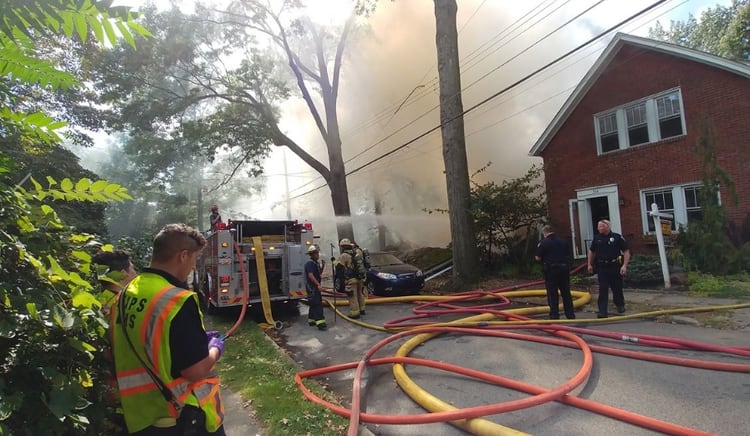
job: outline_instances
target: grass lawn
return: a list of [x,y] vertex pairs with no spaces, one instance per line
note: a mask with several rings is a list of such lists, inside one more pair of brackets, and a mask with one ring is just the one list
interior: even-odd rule
[[[295,383],[294,376],[299,369],[295,363],[281,352],[256,323],[246,320],[231,338],[227,340],[226,352],[219,363],[218,369],[222,384],[227,386],[231,391],[239,393],[245,400],[250,399],[257,417],[266,430],[265,435],[330,435],[345,434],[348,428],[348,420],[333,413],[319,405],[314,404],[303,395]],[[324,390],[322,386],[308,379],[305,385],[319,396],[333,402],[339,403],[333,394]],[[227,331],[236,320],[214,316],[210,321],[213,330]]]

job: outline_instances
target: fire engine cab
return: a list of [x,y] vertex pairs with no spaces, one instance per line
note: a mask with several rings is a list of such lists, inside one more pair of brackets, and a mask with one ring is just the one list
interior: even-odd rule
[[314,239],[312,224],[294,221],[230,221],[226,224],[221,223],[207,237],[207,244],[198,260],[192,287],[199,293],[203,309],[208,312],[221,308],[242,305],[245,282],[249,291],[247,305],[263,303],[264,307],[275,302],[294,302],[306,296],[304,265],[308,259],[307,251]]

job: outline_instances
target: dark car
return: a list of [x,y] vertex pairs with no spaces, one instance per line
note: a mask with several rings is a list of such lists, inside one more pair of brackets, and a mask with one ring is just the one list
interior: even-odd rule
[[379,252],[372,252],[370,255],[370,267],[367,271],[367,285],[369,292],[379,296],[389,296],[417,294],[424,287],[425,281],[423,273],[420,269],[414,266],[403,262],[391,253]]

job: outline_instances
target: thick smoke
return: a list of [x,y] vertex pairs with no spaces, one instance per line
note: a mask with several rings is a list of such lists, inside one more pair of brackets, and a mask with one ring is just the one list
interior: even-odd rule
[[[370,31],[354,36],[347,47],[345,66],[342,72],[338,111],[347,171],[355,170],[381,155],[409,141],[439,124],[434,5],[431,1],[380,2],[374,15],[368,21]],[[459,2],[458,22],[464,109],[468,109],[501,90],[647,4],[643,1],[621,2],[592,10],[574,23],[536,45],[541,38],[594,3],[579,1],[498,2],[474,0]],[[445,246],[450,240],[448,216],[430,210],[447,209],[444,169],[439,129],[384,159],[358,170],[348,178],[355,234],[361,244],[376,248],[378,239],[375,201],[382,201],[381,223],[389,229],[388,244]],[[466,143],[470,174],[491,162],[490,168],[473,178],[477,183],[498,182],[523,175],[531,165],[542,161],[526,154],[610,39],[605,39],[470,112],[465,118]],[[287,179],[291,190],[291,218],[314,221],[324,247],[336,238],[329,188],[325,187],[309,192],[324,182],[292,153],[287,153],[287,171],[296,175]],[[289,135],[305,146],[323,162],[328,162],[324,145],[303,102],[297,101],[285,106],[285,128]],[[285,199],[284,179],[269,179],[268,200]],[[258,211],[259,217],[285,218],[287,206]],[[276,150],[265,172],[282,173],[281,153]],[[645,19],[623,30],[643,34]]]

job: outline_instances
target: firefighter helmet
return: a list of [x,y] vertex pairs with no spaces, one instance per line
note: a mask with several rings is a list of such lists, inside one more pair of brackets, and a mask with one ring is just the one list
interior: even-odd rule
[[319,252],[319,248],[315,245],[310,245],[308,249],[308,254],[310,254],[314,253]]
[[348,238],[344,238],[340,240],[339,245],[340,246],[352,246],[352,245],[351,241]]

